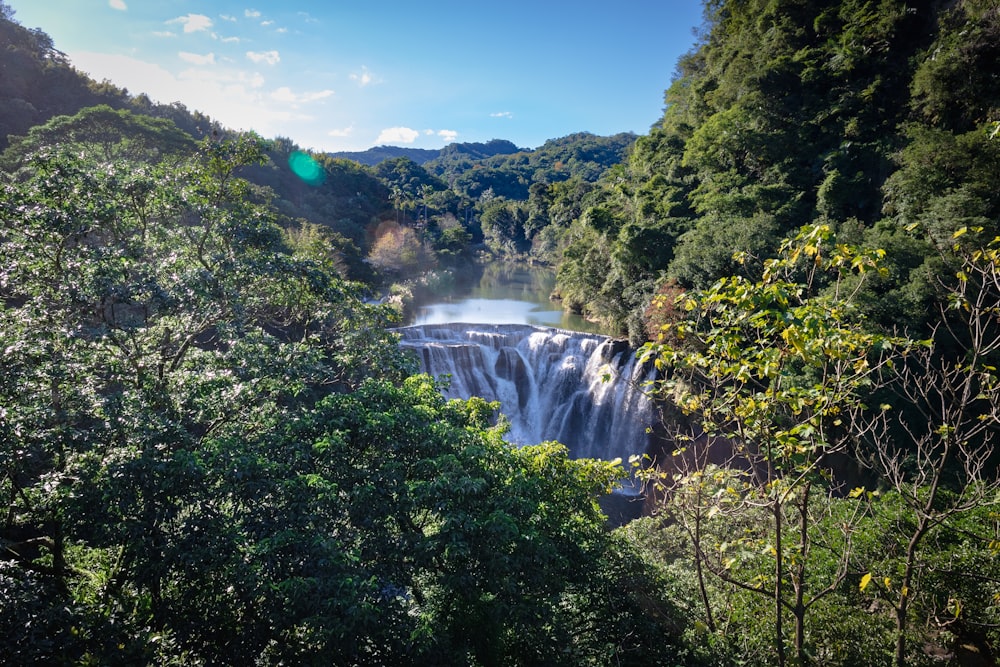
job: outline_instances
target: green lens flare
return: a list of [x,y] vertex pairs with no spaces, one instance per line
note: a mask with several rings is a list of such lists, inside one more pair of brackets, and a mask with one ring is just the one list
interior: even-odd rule
[[326,175],[322,166],[312,157],[308,154],[302,151],[293,151],[288,159],[290,170],[309,185],[317,186],[322,184],[325,180]]

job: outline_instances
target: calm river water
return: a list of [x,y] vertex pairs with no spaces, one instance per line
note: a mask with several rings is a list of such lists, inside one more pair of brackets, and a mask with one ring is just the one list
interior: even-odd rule
[[595,333],[608,333],[598,325],[563,311],[560,303],[549,299],[555,284],[555,272],[547,268],[493,262],[481,263],[457,275],[453,285],[445,291],[437,293],[427,302],[416,304],[413,317],[409,324],[471,323],[492,324],[523,324],[554,327],[568,330]]

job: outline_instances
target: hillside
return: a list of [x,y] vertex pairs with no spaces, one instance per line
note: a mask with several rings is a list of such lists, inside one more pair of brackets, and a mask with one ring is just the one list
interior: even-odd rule
[[[592,316],[612,319],[636,339],[647,336],[640,319],[654,292],[670,278],[683,287],[703,288],[730,274],[760,275],[761,260],[804,225],[826,223],[843,234],[889,252],[891,265],[885,280],[870,284],[861,306],[875,322],[926,331],[935,320],[939,288],[933,276],[946,269],[939,259],[948,235],[966,226],[982,226],[986,235],[997,231],[1000,208],[996,175],[1000,166],[1000,143],[996,130],[1000,117],[1000,21],[995,3],[970,0],[955,3],[886,1],[876,7],[866,2],[707,2],[704,40],[678,63],[677,76],[666,93],[664,115],[648,135],[639,138],[628,160],[602,181],[572,232],[575,240],[561,256],[559,288],[567,304]],[[741,265],[732,258],[738,251],[745,260]]]
[[[484,239],[480,218],[489,202],[495,209],[498,201],[520,202],[516,206],[527,206],[532,186],[549,188],[565,182],[589,185],[624,158],[635,137],[627,134],[605,137],[582,133],[548,141],[536,150],[524,150],[509,141],[497,139],[481,143],[455,143],[436,151],[380,146],[367,151],[309,156],[322,170],[322,177],[308,184],[291,171],[290,160],[302,152],[292,138],[268,138],[267,164],[245,167],[245,176],[271,192],[285,226],[318,225],[327,229],[343,270],[353,278],[376,284],[429,269],[440,260],[445,264],[470,256],[470,244],[479,245]],[[41,29],[26,29],[15,21],[4,4],[0,35],[8,45],[0,54],[0,168],[15,171],[27,156],[47,145],[101,145],[106,155],[123,153],[153,157],[158,141],[164,150],[194,151],[195,142],[207,138],[230,138],[235,134],[199,111],[188,110],[182,103],[156,104],[143,93],[133,94],[107,81],[98,83],[75,69]],[[401,267],[397,258],[373,272],[373,263],[364,261],[385,232],[384,221],[416,225],[419,219],[427,255],[414,266]],[[543,227],[548,221],[548,212],[535,206],[534,225]],[[540,250],[535,259],[552,260]]]
[[501,154],[512,154],[522,150],[509,141],[495,139],[488,142],[467,142],[450,144],[441,149],[422,149],[394,146],[377,146],[364,151],[344,152],[331,152],[329,156],[338,159],[349,159],[368,166],[375,166],[388,159],[405,158],[422,165],[434,160],[454,158],[461,155],[475,161]]
[[360,164],[368,166],[374,166],[385,160],[400,158],[405,158],[421,165],[438,157],[442,151],[431,149],[420,149],[383,145],[371,148],[364,151],[344,151],[327,153],[331,158],[351,160]]

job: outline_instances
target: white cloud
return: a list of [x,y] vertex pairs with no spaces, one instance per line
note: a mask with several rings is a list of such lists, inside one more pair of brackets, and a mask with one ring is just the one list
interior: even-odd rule
[[240,43],[241,41],[240,37],[233,36],[232,37],[228,37],[220,38],[222,43]]
[[402,143],[409,144],[414,142],[419,136],[419,132],[410,128],[404,127],[392,127],[383,129],[378,136],[375,143]]
[[300,95],[300,101],[307,103],[327,98],[335,94],[335,91],[328,89],[324,89],[324,90],[307,93]]
[[[265,88],[266,79],[258,73],[219,65],[215,67],[190,67],[178,73],[173,73],[158,65],[126,56],[103,54],[91,52],[70,52],[69,57],[75,66],[97,80],[107,79],[135,94],[146,92],[153,100],[164,103],[180,102],[187,108],[205,113],[225,126],[235,129],[252,129],[264,136],[292,136],[305,138],[301,123],[314,119],[285,103],[277,102]],[[332,95],[331,90],[294,96],[298,103]],[[322,131],[317,144],[322,144]]]
[[363,87],[378,82],[368,69],[367,67],[363,66],[360,72],[350,74],[350,79],[356,81],[358,85]]
[[123,11],[127,11],[127,6],[124,0],[109,0],[109,7],[116,10]]
[[179,23],[183,25],[183,32],[186,33],[205,31],[212,27],[213,23],[209,17],[199,14],[188,14],[188,15],[167,21],[166,24],[172,24]]
[[454,142],[458,135],[458,132],[453,130],[441,130],[437,132],[437,135],[448,142]]
[[236,22],[237,20],[235,16],[223,14],[219,16],[223,20],[231,22]]
[[277,102],[295,105],[305,104],[327,98],[333,95],[334,91],[330,90],[326,90],[296,94],[286,85],[277,89],[271,93],[270,97]]
[[248,51],[245,56],[254,63],[265,63],[270,65],[274,65],[281,61],[279,52],[275,50],[271,50],[272,51],[256,52]]
[[204,55],[187,52],[178,52],[178,56],[184,61],[194,65],[215,65],[215,54],[213,53],[204,54]]
[[508,111],[499,112],[491,113],[489,117],[498,118],[509,118],[507,119],[513,118],[513,113]]
[[298,100],[289,87],[280,87],[271,93],[270,98],[276,101],[284,103],[294,103]]
[[332,137],[343,138],[349,137],[353,134],[354,130],[353,124],[350,127],[344,128],[334,129],[327,132],[328,136]]
[[169,31],[154,31],[152,36],[163,38],[173,38],[177,36],[175,32]]
[[258,18],[261,16],[261,12],[254,9],[246,9],[244,12],[244,16],[248,18]]
[[260,25],[266,27],[273,25],[276,23],[272,20],[264,20],[266,21],[262,21]]

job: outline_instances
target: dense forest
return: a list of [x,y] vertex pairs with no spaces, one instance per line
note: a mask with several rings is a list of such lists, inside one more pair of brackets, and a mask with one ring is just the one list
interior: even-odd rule
[[[992,0],[706,0],[698,40],[669,77],[662,116],[644,136],[573,134],[528,151],[504,140],[448,146],[431,157],[382,151],[370,161],[303,151],[292,139],[233,132],[178,102],[164,105],[78,73],[42,29],[29,29],[0,1],[0,500],[0,658],[6,664],[665,665],[991,665],[1000,654],[1000,373],[1000,10]],[[647,488],[644,517],[612,529],[598,503],[629,472],[616,462],[571,459],[560,443],[509,446],[495,403],[443,400],[439,380],[421,375],[392,332],[408,293],[448,280],[478,253],[553,266],[561,305],[616,328],[660,374],[647,389],[661,406],[658,447],[630,463]]]

